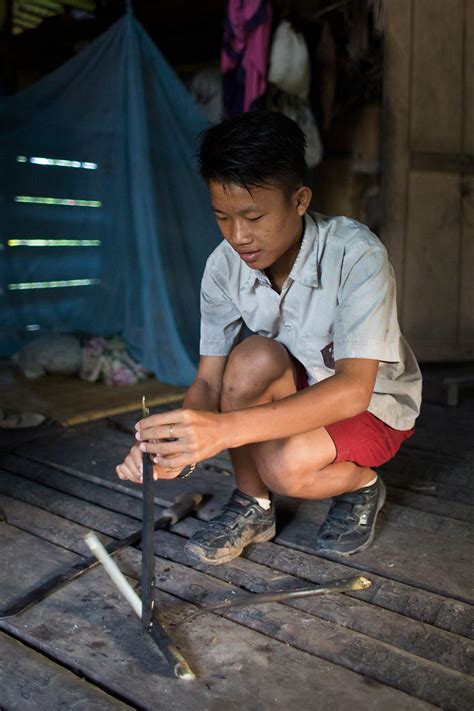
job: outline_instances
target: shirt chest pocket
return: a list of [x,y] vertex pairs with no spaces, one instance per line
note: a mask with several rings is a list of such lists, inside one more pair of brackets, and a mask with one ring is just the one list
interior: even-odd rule
[[306,353],[314,368],[318,368],[323,367],[327,369],[334,370],[335,366],[333,343],[333,334],[330,332],[321,334],[303,335],[302,342],[302,350]]

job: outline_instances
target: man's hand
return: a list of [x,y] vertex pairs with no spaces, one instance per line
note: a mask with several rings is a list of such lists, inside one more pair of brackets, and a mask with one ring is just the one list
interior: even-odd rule
[[[222,428],[222,415],[216,413],[199,410],[185,409],[181,409],[168,412],[152,415],[138,422],[136,426],[136,438],[142,443],[138,446],[142,452],[152,453],[152,458],[155,464],[162,470],[169,471],[171,467],[178,467],[178,474],[183,468],[196,462],[202,461],[216,454],[226,448]],[[160,474],[158,478],[174,478]],[[173,441],[169,441],[172,436]]]
[[[116,467],[116,472],[118,477],[123,480],[129,480],[135,483],[141,484],[143,479],[142,460],[142,456],[150,456],[141,452],[139,445],[134,445],[122,463]],[[155,480],[160,479],[173,479],[177,477],[181,471],[183,467],[176,466],[172,458],[170,456],[166,467],[159,466],[158,464],[153,464],[153,476]]]
[[[136,443],[123,462],[115,468],[119,478],[138,483],[142,483],[142,456],[148,456],[147,451],[155,459],[153,469],[155,479],[175,479],[186,466],[205,459],[224,449],[227,445],[221,444],[221,439],[217,432],[222,429],[220,415],[214,414],[219,407],[223,375],[227,358],[223,356],[201,356],[196,379],[187,392],[183,409],[150,416],[140,421],[136,426],[138,439],[143,445],[143,449]],[[161,441],[170,439],[170,429],[168,425],[172,425],[172,436],[178,440],[173,442]]]

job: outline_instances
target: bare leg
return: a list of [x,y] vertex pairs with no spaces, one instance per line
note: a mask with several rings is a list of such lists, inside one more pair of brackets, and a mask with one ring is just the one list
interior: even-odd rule
[[[225,373],[221,403],[221,411],[242,409],[280,399],[296,392],[296,384],[293,364],[286,349],[278,343],[262,337],[255,336],[248,338],[236,347],[229,358]],[[264,498],[268,496],[268,488],[262,479],[254,459],[254,451],[255,445],[251,444],[229,450],[234,470],[237,485],[240,490],[251,496]]]
[[[192,536],[185,547],[189,556],[212,565],[224,563],[240,555],[247,545],[270,540],[275,534],[275,507],[259,506],[252,497],[267,498],[269,490],[285,495],[311,499],[336,497],[340,494],[358,499],[354,502],[340,503],[343,496],[335,499],[318,536],[318,545],[322,550],[346,555],[365,548],[371,543],[377,512],[383,504],[384,493],[373,492],[373,487],[362,489],[375,476],[372,470],[347,462],[333,463],[336,456],[336,446],[325,428],[318,428],[309,432],[291,437],[242,446],[230,451],[238,487],[242,493],[235,492],[221,514]],[[289,396],[296,392],[296,373],[291,357],[282,345],[268,338],[252,336],[237,346],[229,357],[224,375],[221,403],[221,411],[242,410]],[[347,516],[349,527],[343,523],[347,504],[354,507],[357,515]],[[333,510],[334,506],[343,507],[342,516],[340,510]],[[349,494],[357,489],[361,489],[361,493]]]
[[[334,442],[323,427],[310,432],[288,438],[243,446],[230,451],[238,488],[253,497],[267,497],[269,487],[273,492],[309,499],[323,499],[359,489],[368,483],[377,475],[373,470],[348,462],[333,463],[336,453]],[[286,397],[296,392],[296,375],[290,356],[282,345],[270,339],[253,335],[238,345],[231,355],[225,372],[221,406],[222,411],[247,408]]]

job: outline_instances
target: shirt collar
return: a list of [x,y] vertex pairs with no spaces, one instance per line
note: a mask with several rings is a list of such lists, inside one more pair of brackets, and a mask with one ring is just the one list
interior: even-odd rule
[[[315,287],[319,286],[318,269],[318,227],[316,219],[311,214],[306,213],[304,217],[304,230],[303,237],[300,248],[288,278],[306,286]],[[259,270],[253,269],[244,264],[243,265],[248,272],[244,285],[247,286],[251,285],[257,280],[262,283],[268,284],[269,280],[265,273]]]

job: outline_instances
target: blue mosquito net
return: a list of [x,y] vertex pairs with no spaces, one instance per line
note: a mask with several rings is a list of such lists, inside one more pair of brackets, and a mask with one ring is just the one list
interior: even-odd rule
[[194,377],[198,354],[199,328],[199,286],[206,259],[220,238],[210,207],[206,186],[197,174],[195,158],[199,132],[208,125],[206,119],[140,24],[128,13],[80,54],[35,85],[0,102],[0,150],[2,194],[0,208],[1,355],[9,355],[23,343],[29,331],[121,335],[136,358],[162,380],[176,385],[188,385]]

